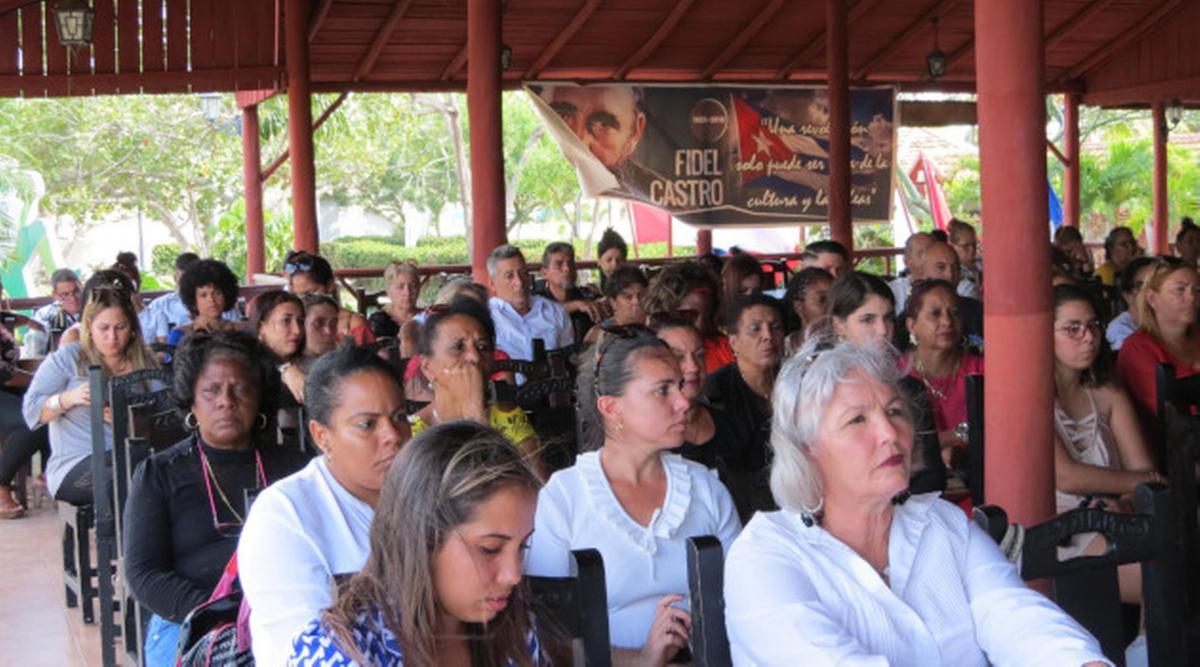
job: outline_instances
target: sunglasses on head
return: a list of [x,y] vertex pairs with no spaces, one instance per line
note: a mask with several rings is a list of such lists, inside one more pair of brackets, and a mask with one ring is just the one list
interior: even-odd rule
[[313,257],[305,253],[301,252],[294,254],[286,260],[283,266],[285,273],[289,275],[296,273],[306,273],[312,270],[314,263]]
[[639,324],[630,324],[628,325],[616,325],[602,326],[600,337],[596,344],[596,353],[593,380],[593,390],[596,397],[600,397],[599,384],[600,372],[605,355],[614,339],[632,339],[642,334],[654,335],[646,326]]

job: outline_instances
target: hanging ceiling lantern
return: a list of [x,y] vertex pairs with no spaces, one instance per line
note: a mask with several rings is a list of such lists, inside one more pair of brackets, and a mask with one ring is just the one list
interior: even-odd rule
[[1183,105],[1180,99],[1176,98],[1169,103],[1165,109],[1164,120],[1166,125],[1169,130],[1174,130],[1182,120],[1183,112]]
[[945,74],[948,63],[948,59],[946,54],[940,50],[938,42],[938,26],[939,20],[936,15],[932,19],[934,34],[934,48],[926,55],[927,70],[930,77],[935,80],[941,77]]
[[506,72],[510,69],[512,61],[512,49],[506,44],[502,44],[500,59],[500,67],[502,72]]
[[60,43],[65,46],[73,49],[88,46],[92,43],[95,14],[94,10],[83,0],[64,0],[56,5],[53,9],[56,29]]

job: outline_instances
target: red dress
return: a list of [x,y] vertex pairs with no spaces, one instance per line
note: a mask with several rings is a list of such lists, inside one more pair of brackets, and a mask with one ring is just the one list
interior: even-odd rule
[[907,357],[902,357],[898,363],[901,370],[925,384],[934,417],[936,427],[939,432],[952,431],[960,424],[967,422],[967,408],[965,379],[967,375],[976,374],[982,375],[984,371],[983,357],[969,353],[965,353],[959,365],[957,373],[951,377],[923,377],[915,368],[911,368]]
[[734,361],[734,356],[727,336],[723,335],[716,335],[704,339],[705,356],[707,373],[712,373],[718,369]]
[[1136,404],[1143,425],[1152,432],[1157,416],[1156,368],[1159,363],[1168,363],[1174,366],[1177,377],[1184,377],[1200,373],[1200,367],[1190,366],[1182,362],[1169,353],[1159,340],[1144,330],[1138,329],[1126,339],[1119,351],[1117,362],[1117,374]]

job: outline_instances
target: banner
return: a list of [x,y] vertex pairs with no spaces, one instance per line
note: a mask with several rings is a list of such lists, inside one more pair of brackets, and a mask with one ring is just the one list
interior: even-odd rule
[[[525,84],[550,132],[574,168],[585,195],[616,197],[644,202],[663,209],[690,224],[702,227],[753,226],[827,222],[828,186],[828,97],[824,87],[579,85],[570,83]],[[851,90],[851,199],[854,222],[884,222],[890,220],[896,120],[895,96],[892,87]]]

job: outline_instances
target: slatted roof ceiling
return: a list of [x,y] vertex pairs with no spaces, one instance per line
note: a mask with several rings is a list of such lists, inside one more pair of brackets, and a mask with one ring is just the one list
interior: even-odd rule
[[[503,3],[503,40],[512,50],[512,65],[504,78],[511,86],[528,79],[695,81],[820,81],[824,75],[824,3],[806,0],[496,0]],[[8,96],[258,89],[284,86],[282,0],[93,0],[98,15],[93,49],[70,60],[56,39],[46,2],[0,0],[0,94]],[[1200,0],[1045,0],[1046,82],[1049,89],[1085,92],[1085,100],[1108,104],[1144,103],[1151,97],[1177,97],[1200,104],[1200,43],[1193,30],[1200,22]],[[466,78],[466,0],[313,0],[309,55],[316,90],[399,90],[462,89]],[[897,83],[909,88],[971,90],[974,84],[974,0],[849,0],[851,75],[858,84]],[[951,57],[947,75],[935,83],[925,74],[925,57],[934,44],[932,17],[939,17],[939,47]]]

